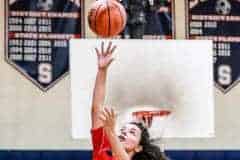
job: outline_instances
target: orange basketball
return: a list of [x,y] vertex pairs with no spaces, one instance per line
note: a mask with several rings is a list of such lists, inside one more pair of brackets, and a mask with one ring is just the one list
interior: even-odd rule
[[114,0],[97,0],[97,1],[93,3],[88,14],[88,22],[91,29],[96,34],[101,37],[110,37],[118,35],[124,28],[126,24],[126,12],[124,8],[118,1]]

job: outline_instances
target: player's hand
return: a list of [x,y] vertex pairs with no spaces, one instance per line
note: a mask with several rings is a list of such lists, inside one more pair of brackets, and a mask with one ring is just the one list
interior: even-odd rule
[[113,109],[108,107],[109,108],[105,108],[101,111],[99,119],[100,118],[102,120],[104,128],[106,129],[114,132],[116,123],[116,115]]
[[104,42],[102,42],[101,46],[101,50],[97,48],[95,48],[96,54],[97,54],[98,62],[98,69],[100,70],[104,69],[103,70],[108,68],[108,67],[112,62],[114,60],[113,55],[112,57],[114,50],[115,52],[116,46],[114,46],[116,45],[112,46],[112,42],[109,42],[108,46],[106,50],[104,50]]

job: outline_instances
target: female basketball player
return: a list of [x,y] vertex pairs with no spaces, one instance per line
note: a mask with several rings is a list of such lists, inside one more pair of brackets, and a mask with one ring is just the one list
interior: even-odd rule
[[107,71],[108,68],[113,61],[112,55],[116,48],[116,46],[112,47],[112,43],[110,42],[106,50],[104,50],[104,43],[101,44],[101,50],[95,48],[98,60],[98,70],[95,85],[92,104],[92,128],[91,132],[92,136],[93,152],[93,160],[166,160],[167,158],[162,154],[157,146],[151,144],[149,134],[147,128],[145,128],[143,124],[139,122],[131,122],[122,127],[118,136],[115,132],[116,116],[114,112],[111,108],[104,106],[105,90]]

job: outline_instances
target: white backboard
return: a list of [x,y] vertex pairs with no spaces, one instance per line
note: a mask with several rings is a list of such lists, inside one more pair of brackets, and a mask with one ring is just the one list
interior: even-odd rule
[[[213,77],[213,60],[212,55],[213,49],[211,41],[201,40],[168,40],[164,41],[158,40],[112,40],[113,44],[117,45],[117,49],[114,54],[116,59],[111,65],[108,71],[106,103],[115,107],[119,114],[118,125],[120,125],[128,120],[127,112],[136,106],[149,105],[158,108],[164,107],[172,109],[173,113],[168,119],[167,124],[161,120],[154,120],[150,130],[152,137],[158,137],[164,125],[164,130],[163,137],[214,137],[214,130]],[[90,113],[92,96],[97,68],[97,58],[94,49],[96,47],[100,47],[102,41],[108,42],[110,40],[98,40],[94,39],[86,40],[74,39],[70,41],[70,64],[72,99],[72,137],[77,138],[90,139],[91,120]]]

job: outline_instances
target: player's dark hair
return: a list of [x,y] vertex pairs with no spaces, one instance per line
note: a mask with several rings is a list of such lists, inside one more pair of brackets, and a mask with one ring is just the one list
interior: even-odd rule
[[133,124],[137,126],[141,131],[141,136],[140,143],[139,143],[142,147],[142,151],[136,153],[132,158],[132,160],[169,160],[169,158],[162,152],[161,151],[159,147],[151,143],[150,135],[147,128],[141,123],[137,122],[130,122],[130,124]]

